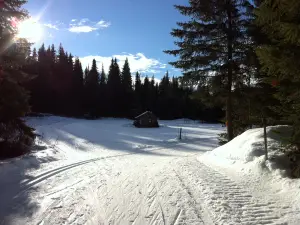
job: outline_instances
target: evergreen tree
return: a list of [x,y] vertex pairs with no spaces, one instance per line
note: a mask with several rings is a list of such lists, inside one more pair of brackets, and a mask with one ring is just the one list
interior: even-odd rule
[[99,75],[96,61],[97,60],[93,59],[92,66],[85,80],[85,98],[86,110],[92,117],[96,117],[99,115],[98,108],[98,101],[99,79]]
[[142,85],[142,84],[139,72],[136,72],[135,81],[135,90],[137,93],[141,93],[140,92]]
[[85,83],[87,78],[90,71],[89,66],[85,68],[84,73],[84,83]]
[[100,115],[103,116],[107,116],[108,114],[108,109],[107,92],[107,81],[106,72],[105,74],[103,63],[102,65],[102,69],[100,75],[99,93],[98,104],[100,105],[101,109]]
[[185,79],[196,81],[199,86],[206,86],[208,81],[213,76],[220,78],[220,86],[224,86],[222,95],[226,95],[226,115],[228,139],[231,140],[234,136],[233,126],[232,95],[232,90],[235,79],[241,77],[240,64],[243,54],[246,34],[245,23],[246,15],[244,15],[246,11],[245,5],[249,5],[248,1],[244,0],[231,0],[221,1],[217,0],[203,1],[190,0],[188,6],[182,6],[176,5],[175,8],[179,10],[181,14],[188,16],[192,19],[186,22],[177,22],[179,28],[173,29],[171,35],[181,40],[174,43],[180,48],[174,50],[169,50],[164,52],[172,55],[179,56],[179,60],[171,63],[175,67],[183,70]]
[[123,67],[121,77],[122,75],[122,84],[123,94],[122,98],[123,98],[122,102],[123,106],[122,107],[124,111],[124,116],[129,117],[130,117],[131,113],[133,93],[132,80],[130,68],[129,63],[127,57],[126,59]]
[[134,113],[137,115],[141,113],[142,113],[143,109],[142,108],[142,83],[139,72],[137,71],[135,76],[134,93]]
[[168,70],[165,75],[159,84],[157,109],[157,111],[161,119],[169,119],[172,112],[170,111],[169,104],[169,89],[170,91],[169,83],[170,85]]
[[102,68],[100,76],[100,85],[102,86],[106,85],[107,81],[107,78],[105,73],[103,64],[102,63]]
[[128,58],[126,58],[122,71],[122,84],[126,92],[131,92],[132,90],[132,80]]
[[150,82],[150,87],[149,94],[150,92],[149,96],[150,94],[149,99],[149,109],[152,111],[154,111],[156,106],[157,96],[158,98],[157,93],[155,86],[156,85],[155,83],[155,79],[153,75]]
[[75,109],[74,114],[79,115],[77,116],[82,115],[83,103],[83,93],[84,95],[83,88],[84,87],[83,76],[84,76],[82,66],[80,61],[79,58],[76,58],[75,60],[73,72],[73,91],[72,102],[73,100]]
[[35,62],[36,60],[37,62],[38,58],[37,52],[35,47],[33,50],[32,57]]
[[0,150],[0,157],[9,157],[19,155],[27,151],[32,143],[34,135],[31,128],[27,127],[21,118],[29,111],[28,93],[19,85],[31,77],[23,71],[23,66],[30,57],[30,52],[27,50],[30,48],[30,44],[25,40],[21,39],[15,40],[16,30],[10,19],[13,17],[19,20],[23,20],[28,16],[27,11],[21,8],[27,1],[7,0],[1,10],[2,12],[0,19],[1,26],[0,31],[0,53],[1,51],[0,60],[1,65],[0,74]]
[[109,69],[107,85],[107,91],[109,102],[109,113],[113,116],[120,116],[122,113],[122,90],[121,79],[121,75],[118,63],[117,64],[117,59],[112,59],[111,64]]
[[142,105],[143,111],[147,111],[150,110],[150,82],[148,77],[147,75],[144,79],[144,83],[142,87],[142,97],[141,95],[142,101]]
[[52,44],[51,47],[50,53],[51,59],[51,63],[54,64],[56,63],[56,50],[54,44]]
[[269,38],[270,43],[257,47],[257,54],[262,65],[263,71],[267,74],[269,83],[276,88],[276,96],[282,105],[279,109],[281,113],[289,123],[293,125],[293,133],[291,143],[295,145],[300,151],[300,119],[299,115],[300,109],[300,93],[299,89],[300,81],[300,66],[298,62],[300,57],[300,47],[299,43],[300,37],[299,26],[300,16],[299,12],[300,8],[300,2],[295,0],[288,1],[282,0],[275,1],[265,0],[256,12],[257,14],[257,23]]
[[62,45],[63,44],[60,44],[58,52],[58,58],[56,66],[56,73],[54,77],[54,81],[55,95],[56,109],[55,111],[60,114],[67,115],[72,115],[73,107],[74,109],[74,104],[72,100],[73,90],[72,92],[73,86],[72,88],[73,82],[73,56],[68,54],[64,49]]

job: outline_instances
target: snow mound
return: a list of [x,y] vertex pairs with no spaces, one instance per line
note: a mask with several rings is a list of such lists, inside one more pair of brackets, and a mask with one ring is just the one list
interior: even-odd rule
[[290,135],[291,130],[289,126],[284,126],[275,126],[267,127],[268,147],[268,151],[270,160],[266,164],[264,158],[265,152],[264,147],[264,143],[263,128],[259,128],[251,129],[246,131],[242,134],[238,136],[231,141],[224,145],[217,148],[210,152],[205,154],[198,159],[208,161],[224,166],[235,166],[239,170],[244,170],[247,168],[259,167],[256,169],[260,169],[266,165],[270,170],[283,169],[287,167],[287,159],[285,159],[281,150],[282,146],[282,142]]

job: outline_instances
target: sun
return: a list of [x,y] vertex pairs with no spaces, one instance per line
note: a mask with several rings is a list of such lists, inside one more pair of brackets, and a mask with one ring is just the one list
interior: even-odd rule
[[31,42],[37,42],[42,39],[43,34],[43,30],[41,24],[36,21],[32,19],[28,19],[21,22],[17,25],[18,32],[17,37],[20,38],[24,38]]

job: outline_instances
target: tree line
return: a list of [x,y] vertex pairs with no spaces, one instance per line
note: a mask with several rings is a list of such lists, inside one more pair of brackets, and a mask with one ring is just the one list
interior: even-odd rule
[[133,83],[132,75],[128,59],[126,59],[124,64],[121,69],[116,58],[112,58],[108,73],[104,72],[103,64],[100,69],[95,59],[92,62],[91,66],[83,69],[79,58],[74,58],[73,55],[65,51],[61,44],[57,51],[54,45],[45,48],[43,44],[38,50],[34,49],[29,57],[30,63],[25,70],[29,73],[38,75],[24,85],[30,93],[30,103],[32,112],[36,112],[49,113],[59,115],[80,117],[85,116],[90,118],[107,117],[120,117],[133,118],[143,112],[148,110],[153,111],[160,119],[173,119],[185,117],[189,118],[216,121],[222,118],[222,109],[216,106],[208,107],[201,103],[199,99],[191,99],[191,95],[198,91],[183,85],[178,78],[174,77],[170,78],[167,71],[159,83],[155,82],[154,75],[150,78],[147,76],[143,77],[139,72],[134,73],[135,78]]

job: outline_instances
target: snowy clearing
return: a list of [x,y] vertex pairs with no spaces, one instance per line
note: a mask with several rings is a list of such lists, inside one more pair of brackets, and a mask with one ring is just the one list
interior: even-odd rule
[[[39,146],[31,155],[2,162],[0,166],[0,224],[37,224],[41,225],[52,224],[133,224],[137,225],[158,224],[298,224],[296,196],[288,193],[284,188],[298,183],[285,178],[285,184],[282,177],[275,179],[272,174],[264,172],[259,176],[249,170],[236,170],[235,164],[248,169],[247,163],[256,161],[258,157],[243,161],[235,158],[236,164],[226,161],[228,154],[215,154],[218,150],[205,154],[217,147],[217,135],[224,130],[220,125],[202,124],[190,120],[160,121],[161,128],[140,129],[132,127],[132,121],[123,119],[107,119],[91,121],[48,116],[50,117],[28,119],[28,123],[34,127],[40,136],[37,142]],[[240,141],[240,146],[236,143],[231,146],[232,151],[238,152],[235,147],[244,148],[248,146]],[[183,140],[177,140],[179,128],[183,128]],[[228,149],[230,143],[221,147]],[[279,184],[283,185],[280,189]]]

